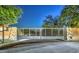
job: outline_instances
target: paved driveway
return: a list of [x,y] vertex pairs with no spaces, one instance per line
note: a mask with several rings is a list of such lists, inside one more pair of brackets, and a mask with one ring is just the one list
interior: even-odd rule
[[17,47],[5,49],[4,50],[0,50],[0,53],[78,53],[79,51],[79,42],[48,42],[44,43],[40,43],[26,44],[17,46]]

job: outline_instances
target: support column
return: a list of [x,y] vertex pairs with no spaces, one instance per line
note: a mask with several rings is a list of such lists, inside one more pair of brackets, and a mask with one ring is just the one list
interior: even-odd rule
[[30,27],[29,29],[29,37],[30,35]]
[[22,35],[25,35],[24,28],[23,30],[24,34]]
[[45,29],[45,37],[46,35],[46,27]]
[[37,29],[35,29],[35,36],[37,36]]
[[42,29],[40,27],[40,38],[41,40],[42,33]]
[[51,28],[51,36],[53,36],[53,28]]
[[64,27],[63,32],[64,40],[67,40],[67,29],[65,28]]
[[56,29],[58,30],[58,36],[60,36],[60,28]]

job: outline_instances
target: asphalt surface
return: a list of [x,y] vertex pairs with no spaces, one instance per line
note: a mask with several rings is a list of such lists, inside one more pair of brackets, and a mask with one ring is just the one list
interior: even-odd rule
[[79,42],[45,42],[43,43],[38,43],[26,44],[15,46],[11,48],[1,50],[0,48],[0,53],[78,53],[79,51]]

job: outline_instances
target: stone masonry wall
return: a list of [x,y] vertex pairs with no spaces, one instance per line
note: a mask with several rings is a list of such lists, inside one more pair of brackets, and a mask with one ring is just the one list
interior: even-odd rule
[[67,28],[67,40],[79,40],[79,28]]
[[[9,27],[7,31],[4,31],[4,38],[6,39],[17,40],[17,28],[15,27],[10,27],[10,29]],[[0,30],[0,39],[2,39],[2,32]]]

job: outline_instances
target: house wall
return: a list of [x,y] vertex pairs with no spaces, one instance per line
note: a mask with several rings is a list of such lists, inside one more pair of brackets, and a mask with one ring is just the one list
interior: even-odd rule
[[[4,31],[4,38],[6,39],[17,40],[17,28],[15,27],[11,27],[9,28],[7,29],[9,30]],[[2,32],[0,30],[0,39],[2,39]]]

